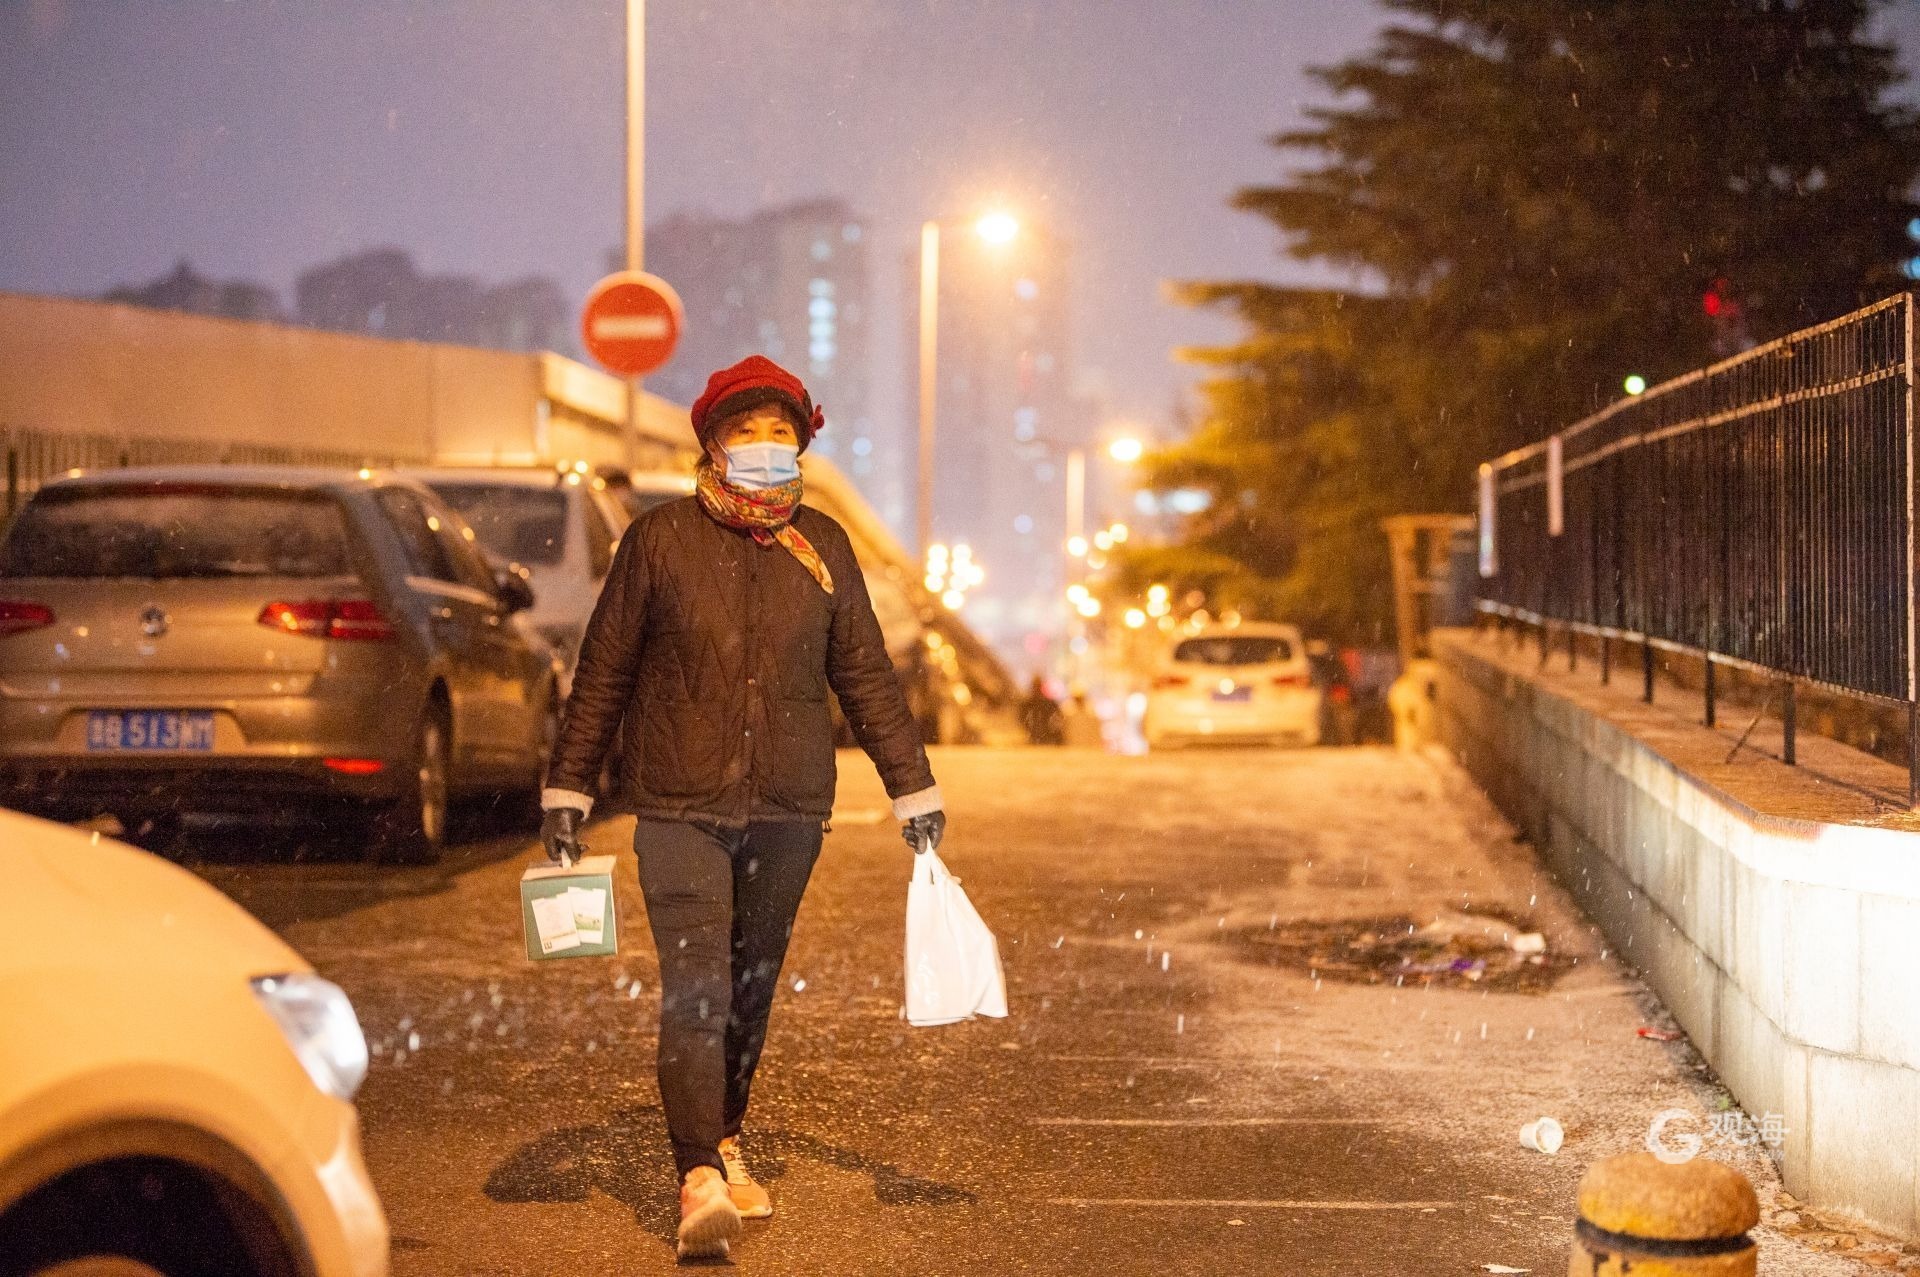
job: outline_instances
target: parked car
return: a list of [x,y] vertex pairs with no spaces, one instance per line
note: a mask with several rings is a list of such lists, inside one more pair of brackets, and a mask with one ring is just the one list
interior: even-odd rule
[[463,516],[490,554],[526,568],[536,601],[522,619],[560,654],[570,677],[586,623],[611,564],[619,538],[632,518],[610,492],[604,479],[570,468],[505,466],[497,467],[432,467],[403,472],[425,484]]
[[182,868],[100,836],[0,810],[0,1126],[0,1277],[176,1277],[213,1273],[284,1277],[383,1277],[388,1272],[389,1230],[360,1153],[354,1095],[367,1070],[368,1050],[348,997],[242,909]]
[[678,472],[602,470],[602,476],[607,485],[607,490],[624,508],[629,519],[634,519],[658,505],[694,493],[694,481],[691,475]]
[[470,529],[425,488],[387,473],[211,466],[133,469],[74,476],[42,487],[16,518],[0,548],[0,803],[66,819],[108,812],[129,823],[191,811],[244,812],[318,800],[371,819],[374,847],[401,859],[432,860],[444,845],[450,800],[467,792],[537,791],[557,721],[559,672],[553,657],[508,622],[534,600],[522,577],[489,571]]
[[1177,641],[1151,684],[1142,727],[1150,749],[1188,743],[1222,742],[1318,744],[1321,733],[1322,690],[1314,684],[1305,645],[1297,626],[1269,624],[1217,626]]

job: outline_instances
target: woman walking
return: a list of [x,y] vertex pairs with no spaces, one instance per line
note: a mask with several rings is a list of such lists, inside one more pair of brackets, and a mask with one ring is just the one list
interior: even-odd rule
[[769,360],[756,355],[713,375],[691,414],[702,449],[695,495],[644,513],[626,531],[589,623],[542,798],[544,847],[555,861],[579,857],[578,834],[616,731],[621,743],[615,796],[639,815],[634,849],[662,975],[657,1074],[681,1189],[680,1257],[724,1256],[745,1218],[768,1217],[773,1205],[740,1156],[742,1125],[788,938],[834,802],[835,754],[827,691],[835,693],[857,740],[875,763],[910,846],[938,845],[946,819],[921,738],[895,674],[846,532],[831,518],[803,505],[798,459],[824,422],[800,380]]

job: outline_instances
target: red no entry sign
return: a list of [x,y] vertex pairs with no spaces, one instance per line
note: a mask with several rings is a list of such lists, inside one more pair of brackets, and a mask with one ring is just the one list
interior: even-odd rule
[[682,328],[683,308],[677,293],[664,280],[644,272],[619,272],[602,279],[589,293],[582,310],[582,337],[587,353],[610,372],[625,377],[644,376],[666,364],[675,350]]

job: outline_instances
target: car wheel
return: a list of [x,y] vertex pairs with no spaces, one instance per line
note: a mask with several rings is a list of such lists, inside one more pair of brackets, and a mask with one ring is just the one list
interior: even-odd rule
[[162,1271],[140,1261],[122,1256],[100,1254],[86,1256],[59,1262],[50,1267],[35,1270],[31,1277],[167,1277]]
[[401,795],[379,814],[376,821],[376,849],[381,858],[395,864],[430,864],[436,862],[445,848],[450,811],[449,746],[444,714],[436,708],[429,711],[422,720],[412,773]]

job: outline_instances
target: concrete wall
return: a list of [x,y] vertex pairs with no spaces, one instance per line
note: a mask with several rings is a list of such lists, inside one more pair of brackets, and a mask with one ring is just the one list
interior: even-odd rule
[[[431,459],[540,462],[562,459],[618,464],[626,458],[625,388],[618,379],[554,354],[492,351],[181,314],[101,302],[0,293],[0,432],[36,457],[65,448],[78,465],[112,464],[117,460],[255,459],[408,461]],[[694,447],[685,409],[654,396],[643,396],[639,422],[644,464],[662,465]],[[27,487],[44,475],[28,473]]]
[[[1780,1162],[1787,1187],[1810,1203],[1838,1209],[1910,1237],[1920,1233],[1920,822],[1901,814],[1874,827],[1795,818],[1790,789],[1806,779],[1748,770],[1761,792],[1734,793],[1701,777],[1713,764],[1682,765],[1692,746],[1683,720],[1659,731],[1624,726],[1603,700],[1539,680],[1528,672],[1534,657],[1503,660],[1495,644],[1456,631],[1437,633],[1439,732],[1497,803],[1533,837],[1543,856],[1628,961],[1638,967],[1749,1114],[1783,1114],[1788,1131]],[[1720,754],[1725,740],[1696,728]]]

